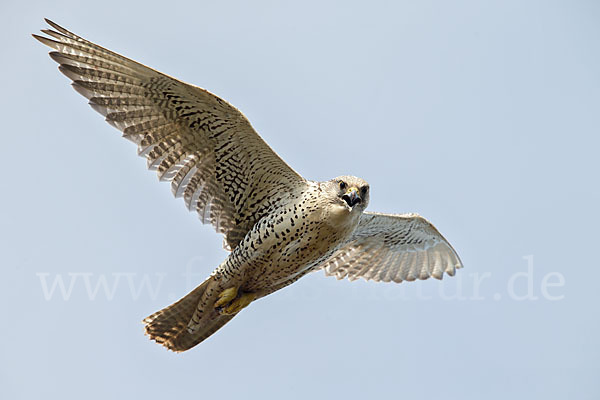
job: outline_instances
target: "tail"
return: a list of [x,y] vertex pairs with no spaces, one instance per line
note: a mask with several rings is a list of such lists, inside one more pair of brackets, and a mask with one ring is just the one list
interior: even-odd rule
[[188,330],[188,326],[198,307],[198,305],[212,281],[212,276],[187,295],[175,303],[147,317],[143,321],[145,324],[145,332],[151,339],[173,351],[178,352],[182,352],[195,346],[210,336],[233,318],[236,315],[222,315],[208,306],[211,314],[202,318],[202,325]]

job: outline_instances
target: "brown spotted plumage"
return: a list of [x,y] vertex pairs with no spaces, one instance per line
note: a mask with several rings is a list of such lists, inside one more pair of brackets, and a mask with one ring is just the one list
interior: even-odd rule
[[306,181],[284,162],[257,134],[243,114],[225,101],[203,89],[184,83],[94,44],[47,20],[53,30],[43,30],[47,37],[33,35],[42,43],[54,49],[49,56],[59,64],[60,71],[72,80],[73,87],[89,100],[89,104],[138,147],[138,154],[147,158],[149,169],[156,170],[160,180],[170,181],[173,195],[183,198],[187,207],[197,212],[204,223],[210,222],[224,237],[224,246],[232,252],[202,284],[176,303],[144,319],[146,334],[173,351],[184,351],[203,341],[253,301],[292,283],[310,271],[323,268],[327,274],[342,278],[400,282],[433,277],[441,279],[444,272],[451,275],[462,265],[455,251],[431,224],[417,214],[389,215],[364,212],[369,200],[369,185],[359,177],[343,176],[324,182]]

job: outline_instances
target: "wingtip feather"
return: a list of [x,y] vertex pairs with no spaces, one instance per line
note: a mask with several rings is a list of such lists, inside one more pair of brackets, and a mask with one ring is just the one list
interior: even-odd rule
[[82,79],[81,75],[78,73],[76,71],[72,66],[66,64],[62,64],[58,66],[59,71],[73,81],[79,80]]
[[105,117],[106,117],[108,113],[108,109],[106,107],[95,103],[91,100],[88,103],[92,109],[99,113]]
[[58,31],[64,34],[72,36],[73,34],[61,26],[59,25],[47,18],[44,18],[45,22],[52,27]]
[[50,58],[59,64],[64,64],[65,58],[60,52],[54,51],[50,51],[49,54]]
[[52,40],[40,35],[36,34],[32,34],[32,37],[37,40],[43,44],[48,46],[52,47],[54,46],[50,43],[55,43]]
[[78,85],[77,81],[71,83],[71,85],[77,92],[83,96],[88,99],[90,99],[94,96],[94,92],[86,88],[79,84]]

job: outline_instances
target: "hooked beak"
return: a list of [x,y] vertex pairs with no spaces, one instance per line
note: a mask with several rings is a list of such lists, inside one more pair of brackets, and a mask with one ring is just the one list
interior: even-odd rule
[[342,200],[343,200],[347,203],[349,207],[353,207],[356,204],[361,202],[362,200],[359,195],[359,191],[356,187],[352,187],[342,196]]

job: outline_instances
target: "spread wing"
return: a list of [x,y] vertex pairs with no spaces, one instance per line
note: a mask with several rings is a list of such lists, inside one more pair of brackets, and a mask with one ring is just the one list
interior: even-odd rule
[[456,252],[452,247],[430,222],[416,214],[393,215],[364,212],[357,228],[344,245],[319,266],[324,269],[326,274],[335,276],[339,279],[346,278],[354,280],[362,277],[367,280],[390,282],[412,281],[416,279],[426,279],[432,276],[441,280],[444,272],[452,276],[457,268],[461,268],[462,264]]
[[92,43],[70,32],[50,21],[45,21],[56,30],[43,30],[49,37],[33,35],[36,39],[55,50],[49,54],[59,65],[60,71],[72,80],[73,87],[89,100],[90,106],[105,116],[107,122],[123,132],[123,136],[138,145],[138,154],[147,158],[149,168],[155,170],[161,180],[170,181],[173,194],[177,197],[182,196],[189,210],[196,210],[204,223],[210,222],[218,232],[225,234],[225,247],[234,248],[255,223],[280,199],[281,193],[288,193],[306,184],[305,180],[284,162],[259,136],[242,113],[225,101],[203,89],[184,83]]

